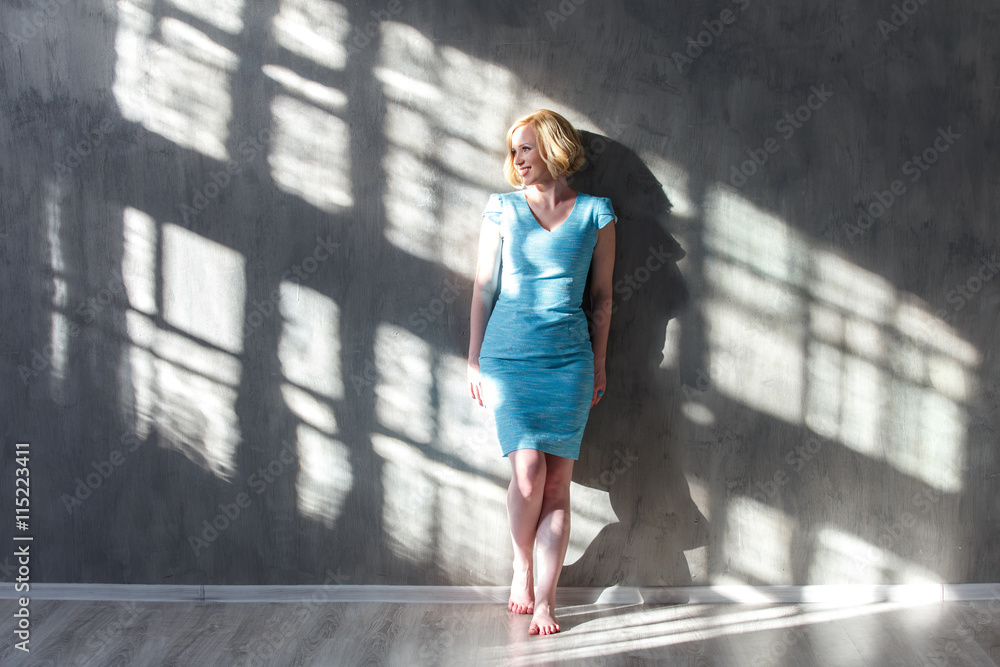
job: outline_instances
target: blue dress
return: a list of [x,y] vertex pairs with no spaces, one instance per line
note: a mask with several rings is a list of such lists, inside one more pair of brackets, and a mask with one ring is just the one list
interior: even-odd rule
[[581,306],[583,294],[597,238],[597,230],[616,219],[609,199],[578,193],[569,217],[551,232],[543,228],[531,212],[523,192],[492,194],[483,215],[487,222],[499,225],[502,238],[500,292],[487,324],[479,360],[484,404],[490,409],[496,423],[499,440],[504,457],[512,450],[529,448],[576,460],[578,455],[590,408],[594,383],[594,361],[587,320]]

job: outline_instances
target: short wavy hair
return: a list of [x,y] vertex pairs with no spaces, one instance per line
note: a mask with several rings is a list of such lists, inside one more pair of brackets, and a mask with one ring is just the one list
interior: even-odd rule
[[506,180],[515,187],[523,187],[523,181],[515,166],[512,139],[513,132],[523,126],[528,125],[534,130],[540,154],[553,178],[570,175],[580,170],[585,163],[584,150],[577,130],[562,116],[548,109],[540,109],[519,119],[511,126],[506,135],[508,148],[504,169]]

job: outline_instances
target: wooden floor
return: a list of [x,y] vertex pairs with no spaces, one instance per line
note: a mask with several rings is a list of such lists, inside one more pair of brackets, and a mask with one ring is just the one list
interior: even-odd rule
[[552,637],[528,637],[528,617],[510,615],[501,604],[413,604],[356,602],[290,603],[108,602],[49,600],[31,601],[31,654],[15,650],[13,615],[18,603],[0,599],[0,665],[102,666],[347,665],[620,665],[663,664],[684,666],[847,665],[883,666],[994,665],[1000,656],[1000,605],[996,602],[880,603],[854,606],[694,604],[674,605],[588,605],[559,608],[563,632]]

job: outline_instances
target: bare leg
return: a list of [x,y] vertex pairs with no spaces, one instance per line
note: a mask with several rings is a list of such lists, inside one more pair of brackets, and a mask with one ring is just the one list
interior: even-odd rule
[[554,612],[556,589],[568,546],[570,530],[570,485],[574,460],[545,453],[546,472],[543,495],[537,530],[538,555],[537,584],[533,617],[529,629],[529,634],[553,634],[560,631]]
[[532,560],[537,528],[542,504],[546,473],[546,459],[544,453],[536,450],[526,449],[513,451],[508,455],[512,468],[512,478],[508,489],[507,506],[514,553],[513,576],[508,608],[515,613],[529,614],[534,612],[533,569]]

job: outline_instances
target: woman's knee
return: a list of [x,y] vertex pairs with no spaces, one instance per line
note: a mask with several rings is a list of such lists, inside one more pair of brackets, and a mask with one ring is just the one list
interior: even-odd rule
[[518,450],[509,455],[512,461],[512,481],[522,496],[530,497],[544,490],[546,479],[546,462],[541,453],[535,450]]

